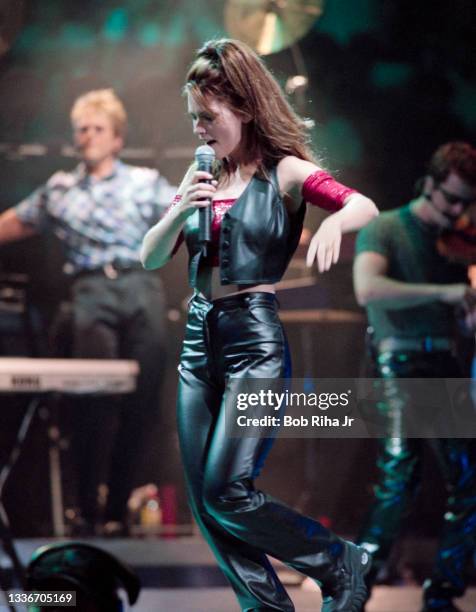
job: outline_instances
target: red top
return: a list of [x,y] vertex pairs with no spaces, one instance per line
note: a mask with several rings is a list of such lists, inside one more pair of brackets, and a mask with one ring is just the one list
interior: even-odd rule
[[219,266],[219,244],[221,223],[225,214],[233,205],[236,201],[236,198],[228,198],[230,199],[212,200],[212,213],[211,236],[211,241],[207,255],[207,258],[214,267]]

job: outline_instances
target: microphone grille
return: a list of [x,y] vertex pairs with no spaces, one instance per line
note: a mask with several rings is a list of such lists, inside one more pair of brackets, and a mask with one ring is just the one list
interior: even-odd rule
[[195,158],[196,160],[206,158],[211,158],[213,161],[215,158],[215,152],[213,148],[211,146],[207,145],[202,145],[198,147],[197,148],[195,152]]

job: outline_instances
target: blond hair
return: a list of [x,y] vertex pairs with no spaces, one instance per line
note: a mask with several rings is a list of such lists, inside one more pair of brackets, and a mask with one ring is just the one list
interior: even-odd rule
[[123,104],[112,89],[102,89],[87,92],[76,99],[71,110],[70,117],[73,124],[79,119],[84,110],[89,109],[106,114],[111,121],[116,135],[122,137],[125,135],[127,123],[127,114]]

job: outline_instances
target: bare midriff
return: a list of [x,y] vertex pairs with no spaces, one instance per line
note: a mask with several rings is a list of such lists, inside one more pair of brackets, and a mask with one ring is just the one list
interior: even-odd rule
[[242,285],[222,285],[220,282],[220,271],[218,267],[202,267],[198,275],[195,289],[197,293],[209,301],[226,296],[239,294],[245,292],[262,292],[275,293],[275,284]]

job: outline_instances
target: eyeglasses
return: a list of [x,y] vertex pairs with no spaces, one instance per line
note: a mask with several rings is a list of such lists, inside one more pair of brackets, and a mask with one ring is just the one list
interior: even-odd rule
[[442,193],[448,204],[452,206],[458,204],[462,204],[464,208],[466,208],[476,203],[476,198],[472,197],[473,198],[465,198],[459,195],[450,193],[443,188],[439,185],[436,189]]

